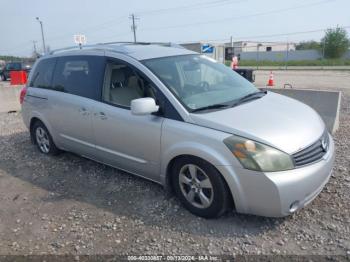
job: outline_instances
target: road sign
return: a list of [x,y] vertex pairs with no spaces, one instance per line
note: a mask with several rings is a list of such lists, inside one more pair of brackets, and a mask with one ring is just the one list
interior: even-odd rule
[[209,44],[203,44],[202,47],[202,53],[213,53],[214,51],[214,46],[213,46]]
[[75,43],[80,45],[82,44],[86,44],[87,40],[85,35],[77,34],[79,35],[74,35],[74,41]]

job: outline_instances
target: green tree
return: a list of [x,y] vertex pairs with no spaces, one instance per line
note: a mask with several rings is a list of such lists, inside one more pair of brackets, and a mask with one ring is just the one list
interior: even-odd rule
[[296,50],[304,50],[313,49],[320,50],[321,48],[321,44],[318,42],[312,40],[310,41],[303,41],[296,45]]
[[339,58],[348,50],[350,46],[350,42],[347,36],[347,33],[345,29],[338,27],[334,29],[328,29],[326,30],[324,38],[323,37],[322,42],[324,46],[324,54],[326,58]]
[[0,55],[0,60],[11,61],[19,61],[23,58],[20,57],[12,56]]

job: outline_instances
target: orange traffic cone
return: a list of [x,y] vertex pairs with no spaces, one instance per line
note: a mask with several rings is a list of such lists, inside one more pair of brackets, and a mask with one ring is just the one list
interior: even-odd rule
[[268,86],[274,86],[274,83],[273,74],[271,70],[269,78],[267,85]]

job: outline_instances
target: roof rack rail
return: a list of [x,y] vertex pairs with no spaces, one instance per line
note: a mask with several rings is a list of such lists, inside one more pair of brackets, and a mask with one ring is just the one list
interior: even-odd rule
[[111,42],[105,42],[95,44],[97,45],[103,45],[118,44],[134,45],[148,45],[153,43],[149,42],[140,42],[124,41],[115,41]]
[[121,44],[138,45],[155,45],[168,46],[175,47],[180,46],[178,47],[184,48],[180,45],[172,42],[137,42],[119,41],[114,41],[116,42],[111,42],[97,43],[97,45],[102,45],[117,44]]
[[84,45],[80,46],[76,45],[62,48],[53,50],[47,53],[51,55],[60,52],[66,51],[79,49],[84,50],[84,49],[93,50],[106,50],[106,48],[101,48],[101,46],[105,46],[118,44],[123,45],[157,45],[171,47],[180,48],[184,48],[184,47],[178,44],[170,42],[133,42],[120,41],[116,42],[110,42],[100,43],[89,45]]
[[81,47],[77,45],[73,45],[75,46],[70,46],[66,47],[53,50],[48,53],[49,54],[51,55],[58,52],[65,51],[73,50],[78,49],[89,49],[98,47],[95,45],[85,45]]

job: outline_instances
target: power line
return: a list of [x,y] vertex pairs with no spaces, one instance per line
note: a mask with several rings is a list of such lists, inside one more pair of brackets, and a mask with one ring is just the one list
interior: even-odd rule
[[[301,8],[313,6],[335,1],[337,0],[324,0],[322,1],[300,5],[292,7],[286,8],[277,9],[265,12],[255,13],[253,14],[240,16],[236,17],[232,17],[195,23],[178,25],[162,27],[154,28],[145,28],[142,30],[160,30],[164,29],[184,27],[198,25],[214,23],[218,23],[231,20],[247,18],[257,16],[261,16],[274,13],[278,13]],[[96,29],[101,28],[107,25],[115,25],[116,22],[121,21],[126,17],[119,17],[103,23],[92,27],[87,27]],[[203,5],[224,4],[233,3],[226,0],[215,0],[217,1],[212,1],[201,4]],[[178,10],[181,8],[189,8],[189,6],[195,7],[201,3],[197,3],[192,5],[180,6],[171,8],[167,8],[167,10],[172,11]],[[288,35],[286,34],[274,34],[276,35],[258,36],[250,36],[245,38],[271,37],[283,35]],[[155,10],[143,11],[144,14],[154,12],[158,12],[165,11],[165,9],[157,9]],[[54,39],[63,39],[63,36],[67,36],[69,34],[64,34],[64,35],[48,38],[52,41]],[[134,40],[136,40],[136,26],[134,22],[135,30]],[[3,51],[9,51],[7,50],[0,50]],[[115,37],[114,35],[110,37]],[[10,48],[13,50],[15,49]],[[122,34],[125,35],[125,33]],[[294,34],[296,33],[291,33]]]
[[[313,30],[301,31],[285,33],[273,34],[264,35],[260,35],[240,36],[235,36],[235,39],[248,39],[267,38],[271,38],[279,36],[285,36],[302,34],[306,34],[319,32],[323,32],[331,28],[337,28],[335,27],[330,27],[326,28]],[[230,38],[223,38],[219,39],[205,39],[199,40],[203,42],[205,41],[208,42],[222,42],[230,40]],[[349,26],[340,26],[341,28],[348,29],[350,28],[350,24]],[[195,41],[191,40],[192,41],[183,41],[183,43],[188,42],[195,42],[196,40]]]
[[[119,17],[112,20],[110,20],[101,24],[89,27],[85,27],[87,28],[81,30],[77,30],[77,31],[86,33],[90,31],[96,31],[100,29],[106,28],[114,26],[118,22],[120,22],[119,25],[122,23],[126,22],[126,20],[124,21],[125,17]],[[67,36],[71,36],[75,33],[64,33],[66,34],[58,35],[54,36],[47,39],[52,40],[65,38]]]
[[279,13],[297,9],[314,6],[323,4],[336,1],[337,0],[322,0],[324,1],[320,1],[312,3],[300,5],[292,7],[284,8],[277,9],[264,12],[256,13],[253,14],[234,17],[230,17],[219,19],[193,23],[183,24],[170,26],[158,27],[143,28],[143,31],[171,29],[176,28],[186,27],[200,25],[218,23],[234,20],[245,18],[253,17],[262,16],[269,14]]
[[[326,29],[321,29],[305,31],[294,32],[288,33],[276,34],[264,35],[248,36],[244,37],[245,39],[258,38],[266,38],[280,36],[286,36],[291,35],[304,34],[320,32],[326,31],[326,30],[330,28],[324,28]],[[343,26],[344,29],[350,28],[350,26]]]
[[[267,38],[271,38],[281,36],[285,36],[303,34],[307,34],[319,32],[323,32],[330,28],[336,28],[331,26],[326,28],[320,29],[302,31],[283,33],[275,34],[259,35],[239,36],[235,36],[235,39],[248,39]],[[199,39],[193,40],[181,41],[181,43],[198,42],[223,42],[231,40],[228,38],[221,38],[219,39],[203,39],[197,40]],[[129,34],[129,32],[124,32],[124,33],[116,35],[111,36],[103,39],[110,39]],[[19,45],[13,49],[7,50],[0,50],[2,52],[9,52],[14,51],[18,49]],[[21,46],[26,45],[28,46],[28,44],[33,42],[28,41],[23,43],[22,42]],[[350,25],[346,25],[348,26],[338,26],[345,29],[350,29]],[[270,43],[273,44],[277,44],[275,41],[274,43]],[[25,48],[26,51],[29,48]],[[102,41],[97,41],[100,42]]]
[[[143,14],[141,15],[155,14],[153,13],[166,12],[173,11],[183,9],[188,9],[186,8],[201,6],[206,7],[210,4],[211,5],[215,4],[215,6],[221,4],[231,4],[233,3],[243,1],[241,0],[232,1],[228,0],[214,0],[216,1],[211,1],[204,3],[198,3],[184,6],[180,6],[171,8],[157,9],[141,11],[136,13],[138,15]],[[82,30],[78,30],[78,31],[83,32],[91,31],[92,30],[94,31],[99,29],[111,27],[115,25],[115,23],[116,23],[125,19],[125,16],[121,16],[107,21],[103,23],[94,26],[83,28]],[[59,39],[69,35],[70,36],[74,34],[75,33],[70,33],[72,34],[66,34],[58,35],[48,38],[49,40]],[[125,22],[124,20],[123,23]]]
[[159,14],[165,14],[170,12],[182,10],[185,11],[193,10],[191,9],[196,8],[196,10],[204,8],[213,7],[231,4],[239,2],[241,2],[244,0],[234,0],[236,1],[228,0],[215,0],[217,1],[202,2],[186,5],[174,7],[158,9],[136,12],[136,14],[141,16]]
[[[278,9],[265,12],[257,13],[249,15],[246,15],[221,19],[208,21],[189,24],[185,24],[172,26],[159,27],[151,28],[145,28],[142,30],[159,30],[192,26],[206,24],[223,22],[224,21],[233,20],[252,17],[288,11],[305,7],[313,6],[335,1],[337,0],[324,0],[319,2],[301,5],[293,7],[287,8]],[[181,6],[170,8],[158,9],[142,11],[137,13],[138,15],[141,14],[143,15],[159,13],[160,12],[164,13],[172,11],[177,11],[183,9],[187,9],[196,7],[199,8],[205,8],[228,4],[231,4],[243,1],[241,0],[232,1],[228,0],[217,0],[215,1],[211,1],[203,3],[198,3],[189,5]],[[116,22],[121,21],[126,17],[120,17],[113,19],[98,25],[90,27],[84,29],[79,31],[88,32],[92,30],[90,29],[94,29],[93,31],[104,28],[107,28],[115,25]],[[59,39],[64,37],[68,35],[68,34],[58,36],[49,38],[51,41],[55,39]],[[125,21],[121,22],[124,23]]]
[[[183,9],[187,9],[195,7],[200,8],[212,7],[221,5],[226,4],[232,4],[234,3],[244,1],[242,0],[231,1],[229,0],[218,0],[214,1],[210,1],[205,3],[199,3],[188,5],[169,8],[159,9],[147,10],[135,13],[138,15],[142,14],[143,15],[148,15],[158,13],[165,13],[173,11],[175,11]],[[108,28],[114,26],[116,23],[125,19],[125,16],[121,17],[119,17],[109,20],[105,22],[91,27],[87,27],[83,29],[78,31],[86,33],[87,32],[91,31],[95,31],[99,29]],[[58,35],[48,38],[48,39],[52,41],[52,40],[64,38],[64,37],[73,35],[74,33],[69,34],[65,33],[67,34]],[[122,23],[126,22],[127,21],[123,21]]]

